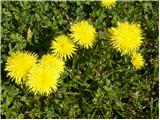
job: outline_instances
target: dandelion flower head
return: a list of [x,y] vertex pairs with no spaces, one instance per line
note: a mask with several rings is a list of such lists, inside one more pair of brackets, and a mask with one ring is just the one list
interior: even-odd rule
[[53,52],[55,56],[60,58],[60,59],[64,58],[66,60],[68,57],[70,59],[73,55],[74,53],[75,55],[76,46],[72,42],[68,36],[64,35],[61,35],[57,37],[56,36],[55,41],[52,42],[51,50],[52,49],[54,49]]
[[131,61],[133,65],[136,69],[139,69],[143,67],[144,65],[144,60],[141,54],[139,53],[134,53],[132,56]]
[[36,64],[30,71],[28,77],[28,82],[27,80],[26,85],[30,88],[28,89],[36,95],[38,94],[39,95],[48,95],[53,91],[51,90],[56,91],[58,82],[59,74],[55,69],[55,68],[49,65],[43,64]]
[[60,73],[62,73],[64,70],[64,61],[58,58],[53,55],[49,54],[45,55],[44,55],[40,61],[41,64],[44,64],[52,66],[54,69],[55,67],[55,71],[56,70]]
[[5,70],[9,72],[8,73],[7,75],[11,77],[13,81],[14,79],[17,84],[20,84],[22,79],[25,78],[29,71],[36,62],[37,58],[37,55],[33,53],[27,52],[22,52],[18,51],[13,53],[12,52],[11,57],[10,55],[7,59],[7,61],[6,65]]
[[112,8],[110,7],[115,6],[116,0],[101,0],[101,6],[108,8]]
[[92,47],[94,42],[95,42],[96,35],[96,31],[93,25],[92,25],[87,21],[84,20],[80,21],[72,25],[70,30],[71,32],[71,38],[73,38],[73,42],[74,42],[81,46],[85,48],[89,48],[89,47],[91,48]]
[[114,48],[118,50],[117,51],[121,52],[122,55],[126,54],[130,54],[129,55],[137,51],[141,45],[142,43],[143,36],[142,35],[142,31],[139,24],[133,23],[123,22],[125,23],[118,23],[118,26],[116,27],[112,27],[109,31],[111,35],[111,41]]

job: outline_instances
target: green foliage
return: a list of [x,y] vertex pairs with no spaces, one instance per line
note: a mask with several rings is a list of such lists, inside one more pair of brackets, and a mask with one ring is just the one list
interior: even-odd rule
[[[24,2],[3,1],[1,5],[2,9],[1,37],[2,41],[1,48],[2,55],[1,62],[2,71],[1,90],[1,118],[8,118],[66,118],[158,118],[158,66],[158,2],[145,1],[141,2],[128,2],[118,1],[115,7],[111,9],[106,9],[100,6],[100,2],[78,1],[71,1],[55,2],[57,1],[40,2],[22,1]],[[84,49],[79,49],[73,59],[66,61],[66,69],[61,78],[57,92],[54,93],[49,96],[35,96],[27,91],[27,89],[23,86],[18,86],[7,77],[4,68],[6,59],[10,52],[18,50],[27,50],[35,52],[40,56],[45,54],[50,51],[50,43],[53,38],[62,33],[69,34],[70,25],[76,21],[84,19],[88,20],[95,26],[98,33],[97,40],[93,49],[86,50]],[[136,22],[140,23],[143,30],[145,39],[141,49],[145,60],[145,67],[141,70],[134,70],[127,56],[122,56],[110,47],[109,38],[107,31],[108,28],[116,25],[118,21],[125,21]]]

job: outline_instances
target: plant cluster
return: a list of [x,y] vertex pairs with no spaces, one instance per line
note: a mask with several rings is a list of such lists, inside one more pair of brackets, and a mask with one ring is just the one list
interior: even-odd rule
[[11,53],[11,56],[8,57],[5,70],[8,71],[8,76],[9,76],[18,84],[24,83],[24,84],[28,86],[29,90],[36,94],[45,95],[43,94],[49,95],[54,89],[54,92],[57,88],[58,80],[60,76],[60,75],[64,70],[64,63],[63,59],[65,60],[68,58],[72,57],[72,54],[74,54],[76,49],[76,44],[72,43],[74,42],[81,46],[87,48],[92,47],[95,40],[96,33],[95,28],[86,21],[81,21],[76,23],[71,27],[71,37],[73,38],[73,42],[72,42],[70,38],[68,36],[64,35],[60,35],[54,39],[56,40],[52,41],[52,45],[51,46],[52,50],[52,54],[49,54],[42,56],[42,59],[37,60],[37,56],[35,53],[23,52],[19,52],[21,51]]
[[[55,91],[57,87],[58,81],[60,75],[64,69],[64,64],[63,59],[65,60],[72,57],[76,50],[76,44],[87,49],[92,47],[95,42],[96,38],[96,30],[93,25],[92,25],[87,21],[83,20],[73,24],[70,29],[71,34],[69,38],[68,36],[63,34],[56,37],[51,46],[52,50],[52,54],[50,54],[42,56],[42,59],[37,62],[35,53],[20,52],[14,53],[8,58],[6,68],[5,70],[8,71],[8,76],[11,76],[12,79],[15,79],[16,83],[20,84],[22,79],[24,81],[23,83],[27,85],[30,91],[33,91],[34,94],[46,94],[48,95],[53,90]],[[137,24],[125,22],[126,23],[118,23],[118,24],[117,28],[112,28],[109,30],[111,35],[111,39],[113,47],[123,54],[127,54],[132,55],[132,64],[136,67],[134,68],[139,69],[144,65],[143,61],[144,61],[142,57],[139,53],[136,53],[139,48],[141,45],[143,37],[142,36],[142,31],[139,24]],[[106,0],[102,0],[102,5],[109,6],[111,6],[116,2],[111,0],[111,3]],[[32,34],[30,30],[28,34]]]

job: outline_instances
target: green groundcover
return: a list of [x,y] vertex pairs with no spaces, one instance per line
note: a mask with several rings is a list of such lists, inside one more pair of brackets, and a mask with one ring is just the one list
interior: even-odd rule
[[[59,119],[66,118],[95,119],[99,118],[100,119],[133,118],[158,119],[159,112],[159,89],[158,70],[159,66],[158,57],[158,28],[159,24],[158,19],[159,15],[158,10],[159,3],[155,1],[116,1],[115,5],[108,8],[101,5],[101,1],[1,1],[1,118],[30,118],[46,118]],[[71,59],[65,60],[65,67],[64,71],[61,75],[58,83],[57,90],[48,95],[36,95],[32,92],[30,92],[26,86],[22,84],[18,85],[11,77],[6,75],[8,72],[4,70],[6,66],[7,59],[10,53],[17,51],[28,51],[36,53],[39,60],[44,55],[51,52],[51,43],[54,38],[62,34],[70,34],[70,28],[73,23],[83,20],[89,21],[95,28],[97,33],[95,42],[92,48],[86,49],[80,46]],[[132,64],[129,56],[123,55],[111,46],[110,41],[110,35],[107,30],[112,27],[116,27],[118,22],[124,22],[126,21],[130,23],[132,22],[140,24],[144,37],[142,45],[140,47],[140,51],[144,59],[144,66],[140,69],[135,69]]]

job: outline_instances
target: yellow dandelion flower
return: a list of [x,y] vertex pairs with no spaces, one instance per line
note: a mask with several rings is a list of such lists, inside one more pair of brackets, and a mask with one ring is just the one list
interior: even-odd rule
[[55,56],[60,58],[60,59],[64,58],[66,60],[68,57],[70,59],[71,58],[73,54],[75,54],[76,47],[69,38],[69,37],[65,35],[61,35],[55,38],[55,41],[52,42],[52,44],[51,48],[54,49],[53,52]]
[[93,27],[90,23],[89,25],[89,22],[83,20],[81,21],[76,23],[72,25],[70,30],[71,32],[71,38],[73,38],[73,42],[74,42],[85,48],[87,48],[92,47],[94,42],[95,42],[96,35],[96,31],[94,27],[94,25]]
[[144,60],[140,53],[134,53],[132,56],[131,61],[133,65],[136,69],[138,69],[142,68],[144,64]]
[[115,6],[116,0],[101,0],[101,6],[108,8],[112,8],[110,7]]
[[59,58],[56,57],[50,54],[46,54],[48,55],[44,55],[40,61],[41,64],[46,64],[50,65],[56,69],[59,73],[62,73],[64,70],[64,61],[59,59]]
[[37,55],[33,53],[27,52],[22,52],[19,51],[12,53],[11,56],[10,55],[7,59],[6,68],[5,66],[5,71],[8,71],[8,74],[6,74],[12,78],[13,81],[15,78],[15,82],[18,84],[20,84],[22,79],[26,77],[27,74],[31,68],[36,62],[37,58]]
[[113,26],[110,30],[109,28],[110,35],[111,33],[111,38],[112,44],[115,49],[117,49],[117,51],[121,52],[122,55],[127,54],[131,55],[129,54],[136,52],[139,48],[141,46],[143,37],[142,34],[142,30],[140,29],[140,25],[138,24],[125,22],[123,23],[118,23],[118,25],[115,29]]
[[48,95],[53,91],[51,90],[56,91],[58,82],[59,74],[54,67],[50,66],[51,65],[41,64],[36,64],[29,72],[28,77],[28,81],[26,81],[26,85],[28,86],[30,91],[34,93],[35,95],[39,94],[37,95]]

